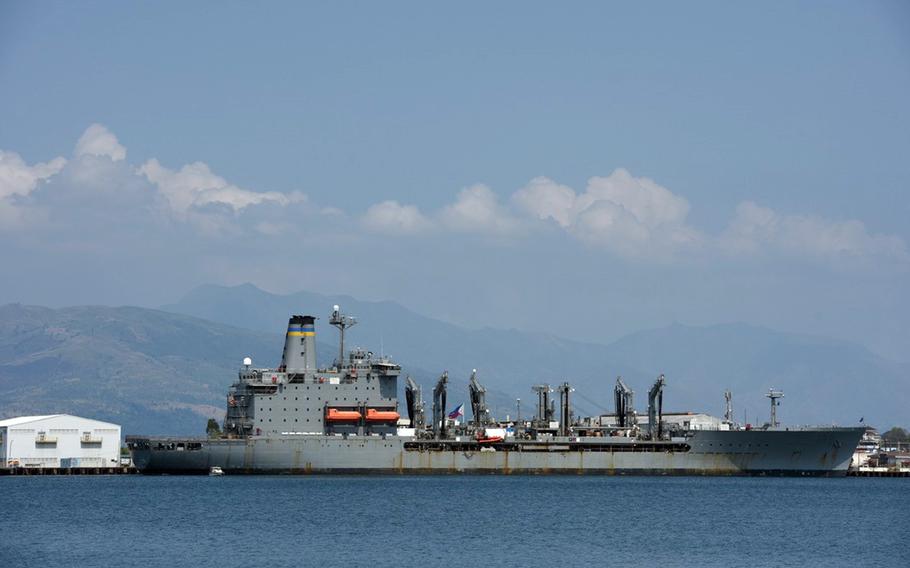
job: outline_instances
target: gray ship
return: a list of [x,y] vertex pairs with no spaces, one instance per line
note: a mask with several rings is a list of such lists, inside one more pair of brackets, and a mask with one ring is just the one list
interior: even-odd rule
[[616,409],[612,415],[572,420],[569,384],[533,386],[538,398],[537,413],[531,420],[496,422],[486,404],[484,388],[473,373],[469,383],[472,420],[459,422],[459,412],[446,411],[448,375],[444,372],[433,389],[431,415],[427,417],[420,387],[407,377],[405,391],[407,418],[399,416],[398,383],[401,367],[389,359],[358,348],[345,352],[345,330],[357,322],[334,307],[329,323],[340,330],[339,355],[331,368],[316,368],[315,317],[294,315],[289,321],[281,363],[277,368],[254,368],[248,357],[230,388],[221,438],[177,438],[126,436],[135,466],[146,474],[294,474],[327,473],[440,474],[468,473],[511,474],[779,475],[844,476],[864,428],[785,428],[778,425],[774,412],[782,393],[771,390],[771,422],[761,427],[740,426],[733,421],[729,392],[725,419],[709,428],[667,419],[663,412],[664,375],[659,376],[648,393],[648,418],[639,417],[633,406],[633,391],[618,377],[614,390]]

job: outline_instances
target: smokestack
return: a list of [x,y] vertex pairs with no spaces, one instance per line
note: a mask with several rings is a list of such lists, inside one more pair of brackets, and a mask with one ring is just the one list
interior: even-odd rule
[[301,373],[312,372],[316,370],[315,321],[315,317],[309,316],[293,315],[289,320],[282,360],[282,368],[288,373]]

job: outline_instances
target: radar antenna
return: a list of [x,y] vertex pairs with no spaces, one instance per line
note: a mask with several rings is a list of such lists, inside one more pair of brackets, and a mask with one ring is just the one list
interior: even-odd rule
[[779,399],[784,397],[784,392],[776,390],[772,387],[769,391],[770,392],[764,396],[768,397],[771,401],[770,426],[775,429],[779,425],[777,419],[776,413],[776,409],[780,404]]
[[332,314],[329,323],[340,331],[339,357],[337,364],[338,369],[342,368],[344,364],[344,353],[345,331],[348,328],[354,326],[357,322],[356,318],[343,314],[340,310],[339,305],[334,305]]

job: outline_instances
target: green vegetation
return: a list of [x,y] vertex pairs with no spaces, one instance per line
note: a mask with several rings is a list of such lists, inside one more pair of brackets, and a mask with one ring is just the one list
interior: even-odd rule
[[882,440],[889,442],[904,442],[902,443],[910,442],[910,432],[909,432],[903,428],[895,426],[882,434]]
[[206,428],[206,432],[209,438],[217,438],[221,436],[222,432],[219,424],[217,420],[213,418],[209,418],[207,424]]

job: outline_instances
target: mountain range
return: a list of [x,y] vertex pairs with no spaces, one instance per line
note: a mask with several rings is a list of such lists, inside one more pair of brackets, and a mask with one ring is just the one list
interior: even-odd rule
[[244,356],[252,356],[256,366],[270,366],[279,362],[287,316],[296,313],[316,315],[319,361],[327,365],[337,356],[337,332],[326,323],[333,304],[359,320],[349,331],[347,343],[391,355],[423,388],[427,399],[438,374],[448,369],[452,405],[467,401],[466,382],[473,368],[488,391],[488,399],[497,416],[516,413],[516,398],[522,398],[522,414],[528,416],[536,402],[532,384],[571,382],[575,413],[585,415],[611,411],[614,378],[621,374],[636,392],[636,407],[645,411],[648,387],[660,372],[667,376],[664,404],[666,410],[723,412],[723,390],[732,389],[737,419],[760,423],[766,420],[769,402],[763,396],[771,386],[787,393],[778,415],[787,423],[856,423],[859,419],[883,427],[908,423],[908,366],[880,358],[860,345],[819,337],[785,333],[741,323],[701,326],[672,325],[664,328],[636,332],[608,345],[567,340],[546,332],[546,310],[540,310],[540,331],[465,328],[420,315],[398,304],[303,292],[287,295],[271,294],[248,284],[230,287],[208,285],[197,288],[177,302],[158,309],[88,306],[55,309],[14,304],[0,307],[0,417],[36,413],[66,412],[119,422],[127,433],[200,434],[207,417],[222,415],[226,390]]

